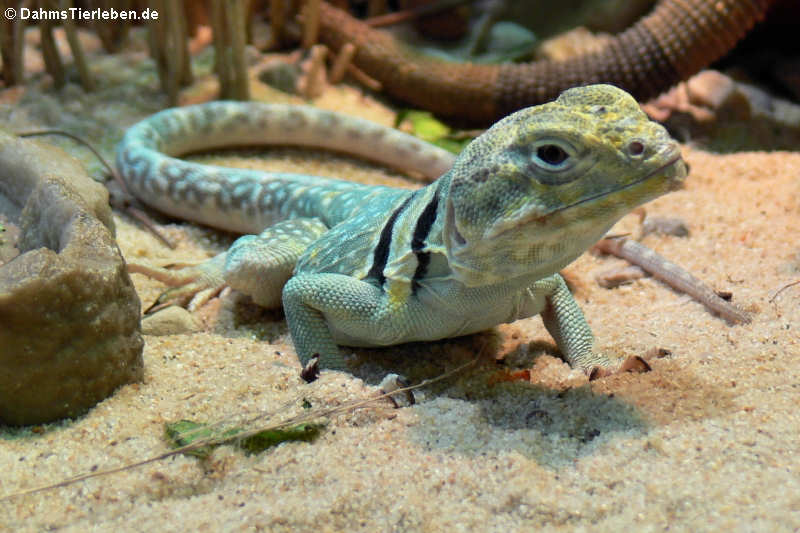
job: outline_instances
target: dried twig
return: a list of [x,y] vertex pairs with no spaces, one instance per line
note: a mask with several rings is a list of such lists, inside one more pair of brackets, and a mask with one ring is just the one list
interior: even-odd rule
[[[88,66],[75,26],[74,22],[70,17],[66,17],[62,22],[66,36],[81,82],[81,84],[85,91],[89,92],[94,90],[95,84],[89,70]],[[63,10],[68,10],[72,8],[73,4],[72,0],[61,0],[60,7]]]
[[[342,412],[351,411],[370,405],[399,393],[403,393],[430,385],[448,378],[477,363],[482,356],[482,349],[475,358],[459,366],[436,377],[427,379],[416,385],[400,388],[369,398],[349,402],[339,406],[305,413],[272,425],[264,425],[235,434],[238,439],[245,439],[263,431],[272,430],[280,430],[303,423],[311,422],[318,419]],[[12,493],[0,497],[0,502],[23,496],[65,487],[86,480],[129,470],[165,459],[173,456],[190,452],[206,446],[227,442],[231,438],[226,436],[198,440],[188,445],[170,450],[143,460],[113,468],[83,474],[55,483]],[[274,416],[274,412],[260,412],[254,416],[238,423],[244,425],[252,424],[270,417]],[[230,425],[230,419],[209,426],[205,426],[204,430],[222,428]],[[285,407],[296,402],[285,403]]]
[[315,98],[322,95],[327,84],[325,68],[325,60],[328,50],[325,45],[317,44],[310,49],[310,56],[305,64],[307,65],[304,74],[298,81],[299,91],[305,99],[310,99]]
[[778,290],[768,301],[768,303],[773,303],[782,292],[793,286],[800,285],[800,280],[796,280],[798,281],[791,282],[785,285]]
[[[24,21],[19,17],[12,19],[4,17],[0,20],[0,57],[2,60],[2,76],[6,86],[10,86],[24,83],[24,63],[23,59],[24,41],[23,37],[24,27]],[[0,1],[0,6],[3,10],[20,7],[15,1]]]
[[271,30],[270,42],[268,48],[275,48],[280,46],[284,40],[287,10],[286,0],[269,0],[270,32]]
[[234,85],[233,86],[234,91],[233,98],[240,100],[249,100],[249,87],[245,56],[246,19],[245,0],[232,0],[228,5],[227,21],[228,27],[227,35],[230,40],[229,44],[231,49]]
[[334,61],[330,72],[329,79],[330,83],[335,84],[339,83],[343,79],[347,69],[352,63],[352,59],[355,53],[356,49],[355,45],[349,42],[342,46]]
[[316,43],[318,39],[320,15],[320,0],[308,0],[305,5],[303,12],[303,27],[302,46],[304,49],[308,49]]
[[624,238],[604,238],[595,245],[598,250],[624,259],[638,266],[666,284],[675,289],[690,295],[699,302],[729,321],[736,323],[749,323],[752,319],[747,313],[736,306],[719,297],[710,287],[681,267],[634,240]]
[[220,96],[224,99],[234,99],[245,100],[249,99],[249,87],[245,57],[245,9],[243,0],[236,0],[229,2],[222,0],[211,0],[211,23],[214,37],[215,57],[215,67],[220,83]]
[[[56,46],[52,31],[53,25],[52,21],[45,17],[43,20],[39,21],[41,42],[42,55],[46,69],[53,79],[55,88],[62,88],[65,84],[66,78],[62,60]],[[56,7],[54,0],[41,0],[41,6],[45,9],[55,9]]]

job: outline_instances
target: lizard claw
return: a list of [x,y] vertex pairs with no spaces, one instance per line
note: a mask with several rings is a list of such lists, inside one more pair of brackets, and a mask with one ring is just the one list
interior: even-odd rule
[[177,268],[161,267],[155,267],[133,263],[128,263],[128,272],[133,273],[140,273],[152,279],[164,282],[173,287],[160,294],[154,303],[144,311],[145,316],[171,305],[178,305],[193,310],[199,308],[221,292],[227,285],[222,275],[222,270],[224,263],[224,253],[220,255],[197,265],[177,265]]

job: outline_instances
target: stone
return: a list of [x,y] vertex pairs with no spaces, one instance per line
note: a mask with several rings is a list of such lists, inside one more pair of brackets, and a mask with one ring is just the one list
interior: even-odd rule
[[143,376],[142,339],[140,332],[140,304],[114,238],[114,227],[106,190],[88,177],[80,164],[62,151],[46,144],[17,138],[0,130],[0,195],[5,196],[5,204],[13,204],[18,214],[20,255],[0,267],[0,423],[18,425],[39,424],[82,414],[122,385],[141,380]]

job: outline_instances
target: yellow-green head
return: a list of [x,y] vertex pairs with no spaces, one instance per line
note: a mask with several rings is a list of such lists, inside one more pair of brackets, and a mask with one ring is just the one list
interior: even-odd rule
[[661,126],[648,118],[629,94],[611,85],[593,85],[567,90],[554,102],[521,110],[500,121],[464,149],[451,169],[444,237],[450,266],[466,285],[477,285],[519,276],[544,276],[559,270],[595,242],[622,216],[635,207],[680,186],[688,173],[678,145]]

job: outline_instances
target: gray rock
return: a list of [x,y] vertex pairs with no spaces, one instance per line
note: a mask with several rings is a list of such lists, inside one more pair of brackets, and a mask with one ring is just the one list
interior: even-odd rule
[[79,163],[59,149],[42,143],[19,139],[0,130],[0,194],[5,196],[6,204],[13,204],[19,216],[19,255],[0,268],[0,424],[35,424],[81,414],[124,384],[141,380],[143,375],[142,342],[139,323],[140,304],[113,236],[114,228],[106,190],[88,177]]

